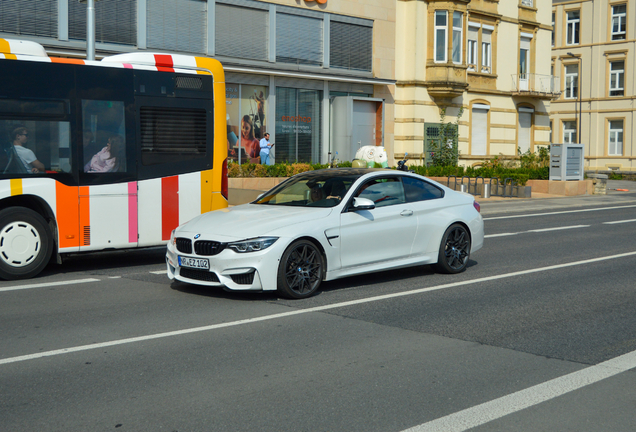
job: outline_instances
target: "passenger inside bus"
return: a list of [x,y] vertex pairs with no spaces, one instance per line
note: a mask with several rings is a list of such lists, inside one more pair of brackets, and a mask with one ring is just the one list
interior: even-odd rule
[[93,134],[90,130],[85,130],[83,134],[83,149],[84,165],[89,164],[93,156],[99,152],[102,148],[96,141]]
[[123,148],[124,146],[122,137],[119,135],[113,135],[109,138],[105,147],[91,158],[91,160],[84,167],[84,172],[95,172],[99,173],[114,172],[118,170],[123,152]]
[[18,127],[13,132],[13,145],[17,155],[24,165],[27,172],[34,173],[44,172],[45,168],[44,164],[38,160],[34,152],[25,146],[28,140],[29,133],[27,127]]

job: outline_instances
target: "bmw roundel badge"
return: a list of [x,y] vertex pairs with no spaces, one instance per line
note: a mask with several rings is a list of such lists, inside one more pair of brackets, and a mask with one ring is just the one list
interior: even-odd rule
[[194,239],[198,239],[201,235],[202,234],[196,234],[194,237]]

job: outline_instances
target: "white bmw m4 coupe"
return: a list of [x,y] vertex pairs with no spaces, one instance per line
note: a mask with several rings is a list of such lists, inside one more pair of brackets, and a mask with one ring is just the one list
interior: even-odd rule
[[168,244],[166,258],[169,277],[186,283],[221,287],[225,289],[259,291],[277,290],[281,296],[297,299],[309,297],[319,289],[321,282],[359,274],[410,266],[432,265],[441,273],[459,273],[466,269],[471,254],[483,246],[484,230],[479,204],[470,195],[452,190],[425,177],[410,172],[382,169],[337,168],[306,172],[293,176],[250,203],[203,214],[175,229]]

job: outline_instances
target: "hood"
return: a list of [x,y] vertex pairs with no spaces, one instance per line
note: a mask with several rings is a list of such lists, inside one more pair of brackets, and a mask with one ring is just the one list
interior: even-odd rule
[[332,212],[333,208],[313,208],[282,206],[275,206],[252,204],[245,204],[203,214],[180,226],[177,230],[177,236],[191,237],[197,234],[201,234],[201,239],[206,239],[224,242],[242,240],[267,235],[277,229],[326,217]]

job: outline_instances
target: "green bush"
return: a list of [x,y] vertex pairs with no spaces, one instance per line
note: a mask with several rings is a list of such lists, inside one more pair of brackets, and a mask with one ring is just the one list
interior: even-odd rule
[[[497,178],[502,183],[507,179],[512,179],[516,185],[526,185],[529,179],[547,180],[549,176],[549,167],[529,161],[533,163],[524,163],[517,167],[502,158],[496,157],[479,167],[441,166],[409,166],[409,169],[420,175],[432,177],[442,177],[455,176],[459,178],[466,176],[470,177]],[[306,171],[329,168],[328,164],[290,163],[286,162],[269,166],[249,163],[239,164],[230,160],[228,164],[228,177],[288,177]],[[351,162],[346,161],[338,164],[338,167],[351,167]],[[374,166],[380,168],[378,164]]]

